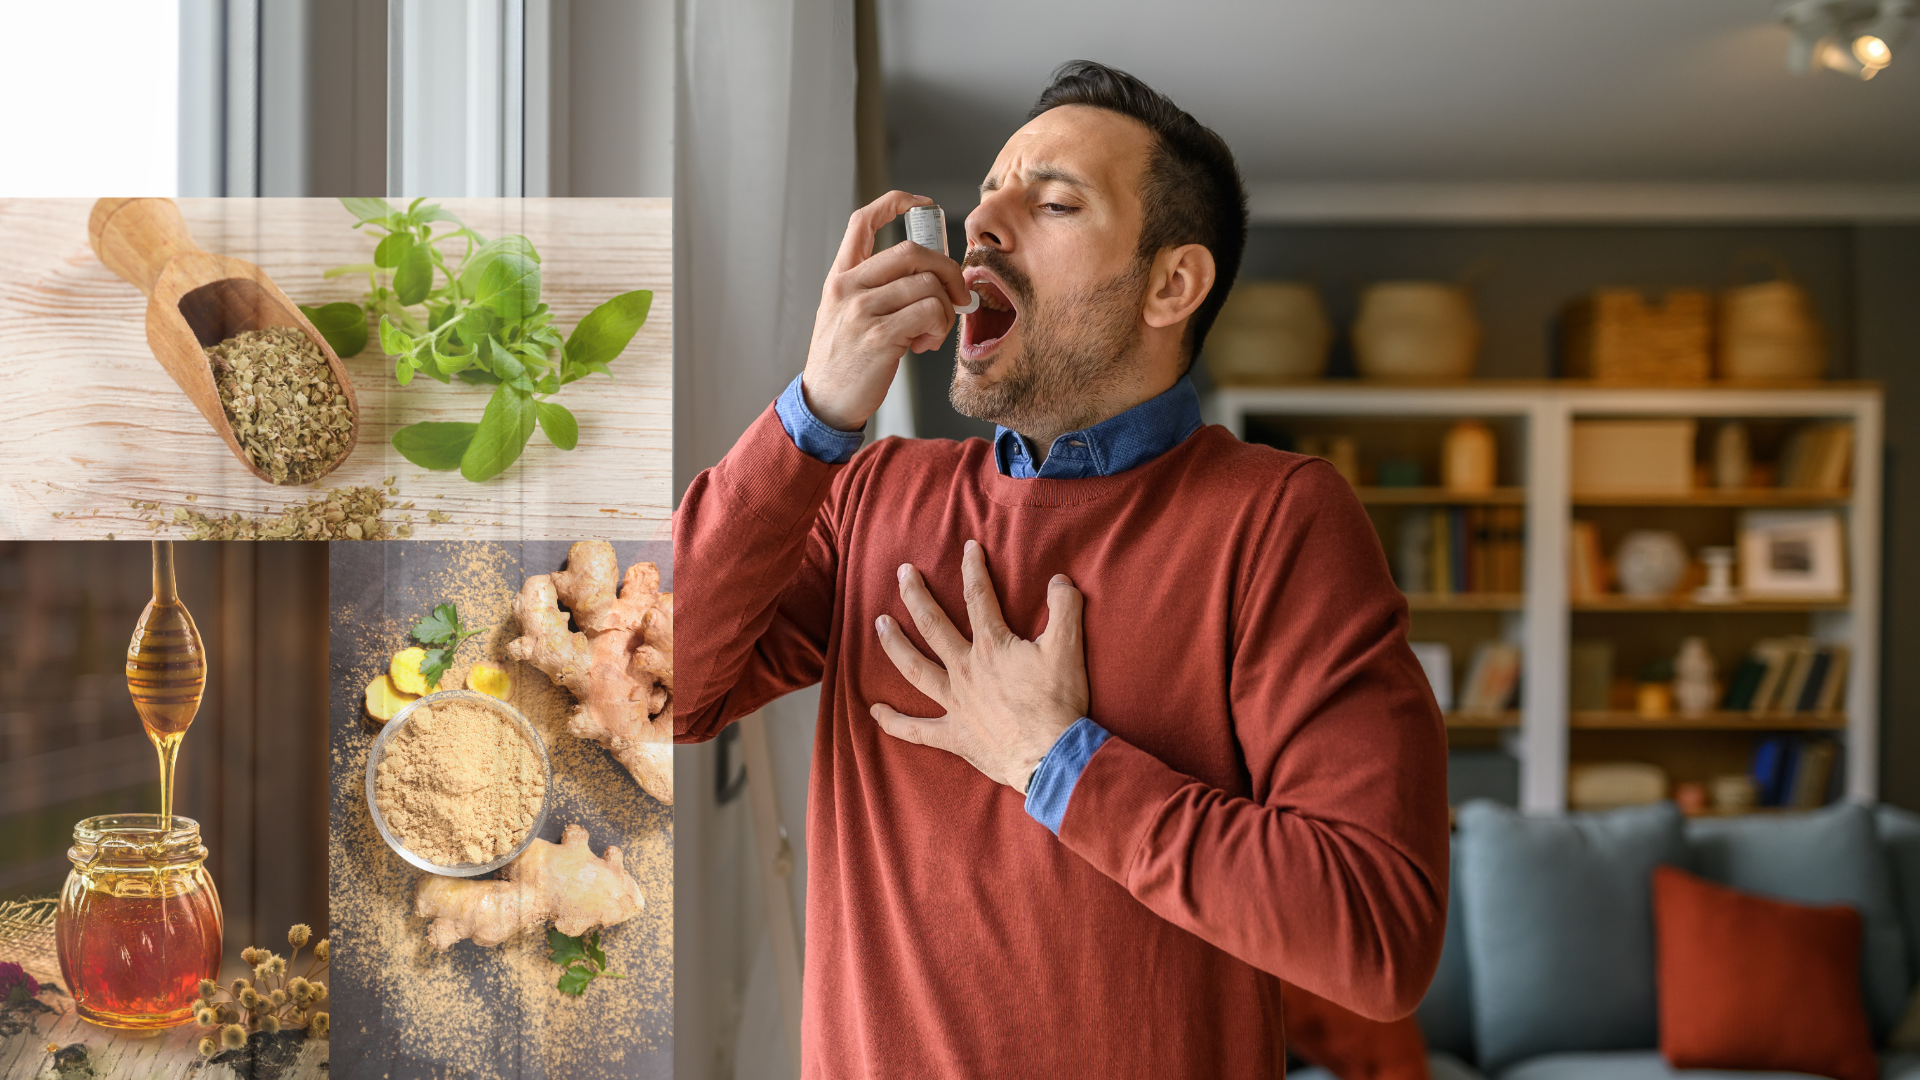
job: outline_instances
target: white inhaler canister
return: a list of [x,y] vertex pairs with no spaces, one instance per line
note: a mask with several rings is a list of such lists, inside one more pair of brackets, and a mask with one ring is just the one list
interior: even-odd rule
[[[905,226],[908,239],[923,247],[945,255],[949,254],[946,225],[943,208],[937,204],[911,207],[906,213]],[[980,299],[978,292],[972,292],[968,305],[955,308],[956,314],[969,314],[979,309]]]

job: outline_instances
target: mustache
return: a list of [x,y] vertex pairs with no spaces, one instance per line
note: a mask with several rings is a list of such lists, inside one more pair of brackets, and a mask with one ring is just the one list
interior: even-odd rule
[[1013,295],[1012,299],[1023,309],[1030,308],[1033,295],[1031,279],[1002,252],[992,248],[976,247],[968,249],[962,262],[963,267],[980,266],[993,272]]

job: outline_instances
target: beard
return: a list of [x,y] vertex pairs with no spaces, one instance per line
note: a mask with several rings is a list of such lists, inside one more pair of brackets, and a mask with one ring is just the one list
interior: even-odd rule
[[[958,358],[949,393],[950,404],[961,414],[1009,428],[1039,442],[1043,448],[1060,434],[1089,426],[1104,415],[1103,404],[1135,368],[1134,353],[1140,340],[1139,314],[1150,263],[1142,258],[1105,281],[1044,304],[1036,299],[1030,278],[995,249],[969,250],[963,265],[988,267],[1002,280],[1018,309],[1023,342],[1013,357],[990,356],[977,362]],[[978,380],[998,361],[1007,364],[1006,372],[993,383]]]

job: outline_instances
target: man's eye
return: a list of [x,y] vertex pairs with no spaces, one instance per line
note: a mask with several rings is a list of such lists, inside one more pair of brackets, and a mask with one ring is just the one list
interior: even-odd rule
[[1077,211],[1078,207],[1057,203],[1042,203],[1041,208],[1049,214],[1060,215],[1068,214]]

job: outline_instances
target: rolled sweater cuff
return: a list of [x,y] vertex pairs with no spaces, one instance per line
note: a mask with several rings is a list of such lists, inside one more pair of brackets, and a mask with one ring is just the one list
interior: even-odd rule
[[1109,737],[1086,762],[1075,783],[1072,799],[1060,821],[1059,840],[1094,866],[1121,885],[1131,888],[1130,873],[1143,845],[1148,843],[1156,827],[1166,819],[1169,808],[1184,787],[1197,782],[1119,737]]
[[798,448],[810,456],[829,464],[844,464],[860,449],[864,438],[864,430],[848,432],[831,427],[817,417],[805,402],[802,386],[802,376],[796,375],[775,403],[775,410],[784,429]]

